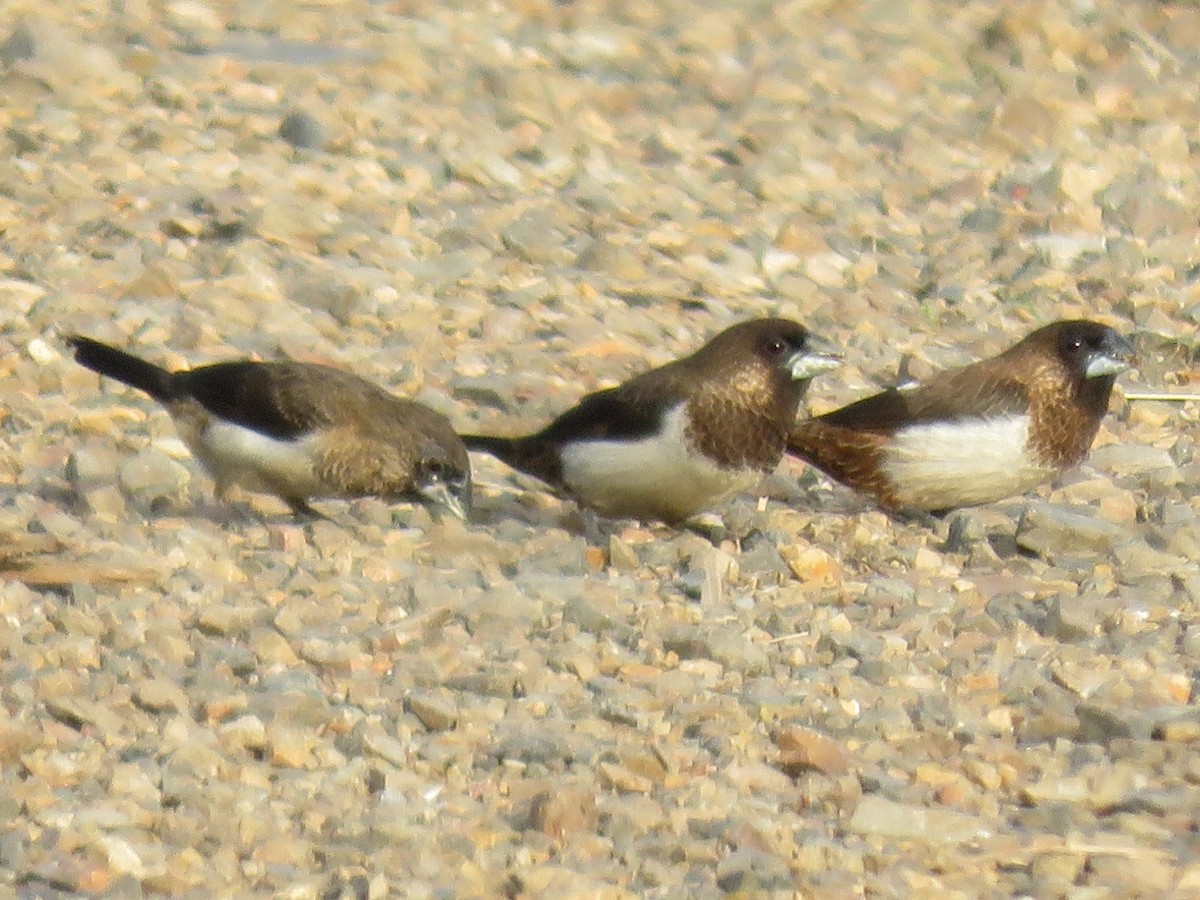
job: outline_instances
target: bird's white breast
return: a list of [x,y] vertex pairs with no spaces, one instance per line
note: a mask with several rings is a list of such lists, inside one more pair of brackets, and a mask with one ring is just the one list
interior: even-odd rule
[[686,407],[682,403],[666,413],[658,434],[635,441],[596,440],[568,444],[561,452],[564,481],[579,500],[607,515],[672,520],[685,519],[756,483],[760,476],[755,471],[722,469],[697,450],[688,438]]
[[937,509],[986,503],[1029,491],[1056,471],[1041,462],[1029,447],[1029,420],[1027,416],[1015,415],[986,419],[971,419],[916,425],[898,431],[884,456],[883,470],[896,489],[900,505],[929,509]]
[[296,440],[276,439],[240,425],[213,419],[198,435],[194,447],[197,455],[222,483],[237,483],[249,489],[306,498],[319,494],[320,484],[313,471],[314,437],[306,436]]

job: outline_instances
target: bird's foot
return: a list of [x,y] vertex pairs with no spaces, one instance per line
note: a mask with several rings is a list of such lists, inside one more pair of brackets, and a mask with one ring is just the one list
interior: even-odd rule
[[305,523],[324,520],[333,522],[332,518],[310,506],[304,498],[289,498],[285,497],[284,500],[290,508],[295,519],[298,523]]

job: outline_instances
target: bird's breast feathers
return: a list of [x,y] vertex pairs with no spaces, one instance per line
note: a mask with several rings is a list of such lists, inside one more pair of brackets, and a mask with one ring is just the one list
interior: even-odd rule
[[697,449],[687,434],[688,418],[686,404],[680,403],[663,414],[660,430],[650,436],[636,440],[587,440],[568,443],[561,451],[563,481],[578,499],[605,514],[638,518],[660,518],[666,521],[683,520],[756,483],[761,476],[751,469],[723,469]]
[[314,469],[314,460],[319,451],[319,435],[308,435],[292,440],[274,438],[240,425],[214,418],[194,437],[193,450],[221,483],[236,483],[252,490],[262,490],[287,496],[306,497],[322,496],[323,486]]
[[882,469],[894,489],[899,505],[933,509],[972,505],[989,501],[996,497],[1022,493],[1042,482],[1056,471],[1032,450],[1029,439],[1030,418],[1026,415],[1006,415],[990,418],[974,418],[918,424],[897,430],[883,452]]

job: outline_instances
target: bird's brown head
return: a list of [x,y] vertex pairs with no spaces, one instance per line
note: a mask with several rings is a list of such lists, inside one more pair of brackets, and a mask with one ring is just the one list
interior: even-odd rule
[[414,489],[419,498],[427,504],[443,508],[462,521],[468,521],[472,500],[472,480],[469,462],[465,449],[459,444],[448,445],[431,439],[425,445],[416,466],[414,478]]
[[1092,320],[1059,320],[1035,330],[1003,355],[1010,358],[1033,357],[1051,357],[1079,383],[1092,379],[1110,378],[1130,368],[1134,354],[1131,343],[1110,327]]
[[1012,357],[1029,357],[1053,361],[1048,368],[1043,362],[1038,368],[1055,379],[1064,379],[1072,394],[1092,415],[1099,416],[1106,410],[1116,375],[1130,368],[1134,354],[1131,344],[1111,327],[1089,320],[1062,320],[1036,330],[1009,351]]
[[726,379],[729,386],[751,394],[767,392],[798,403],[812,377],[839,366],[840,354],[826,341],[792,320],[775,318],[765,318],[742,322],[721,332],[691,358],[694,365]]
[[1079,379],[1111,379],[1130,367],[1133,357],[1133,348],[1127,340],[1110,327],[1089,320],[1074,320],[1057,323],[1056,348],[1059,357]]

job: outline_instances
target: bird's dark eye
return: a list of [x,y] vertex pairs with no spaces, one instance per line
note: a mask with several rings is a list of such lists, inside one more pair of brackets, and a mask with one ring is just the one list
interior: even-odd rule
[[444,463],[440,460],[435,458],[427,458],[422,461],[422,468],[426,475],[435,480],[440,480],[445,473],[446,468]]
[[781,355],[788,349],[787,344],[782,338],[776,337],[774,338],[768,338],[764,348],[769,355]]

